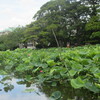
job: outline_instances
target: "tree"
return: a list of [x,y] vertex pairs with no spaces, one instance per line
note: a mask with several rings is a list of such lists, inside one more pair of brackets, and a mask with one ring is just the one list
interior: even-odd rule
[[[56,35],[58,42],[64,46],[66,46],[66,44],[67,42],[76,43],[74,42],[78,43],[78,44],[83,42],[83,38],[85,34],[85,25],[87,22],[89,10],[89,8],[87,7],[79,1],[73,0],[69,1],[71,0],[55,0],[48,2],[42,6],[40,10],[35,14],[34,18],[37,20],[44,20],[46,21],[45,24],[46,27],[44,27],[45,30],[49,32],[49,34],[53,35],[53,33],[56,33]],[[56,26],[55,32],[53,27],[53,31],[50,31],[52,25]],[[40,22],[41,24],[41,21]]]
[[86,0],[83,2],[87,3],[90,11],[89,15],[90,15],[89,19],[85,27],[87,31],[88,35],[88,37],[91,38],[86,41],[93,43],[100,43],[99,41],[100,37],[100,1],[98,0]]
[[100,16],[99,15],[97,16],[93,16],[89,21],[86,26],[86,29],[89,33],[90,31],[90,38],[92,39],[91,43],[92,42],[100,43],[99,39],[100,41]]
[[83,3],[88,7],[89,7],[90,13],[89,14],[92,18],[92,16],[96,16],[98,13],[97,9],[99,9],[100,7],[100,0],[82,0]]
[[4,50],[11,49],[12,50],[20,46],[19,45],[21,42],[22,44],[23,36],[24,27],[18,27],[16,28],[12,28],[10,32],[8,34],[0,36],[0,50]]

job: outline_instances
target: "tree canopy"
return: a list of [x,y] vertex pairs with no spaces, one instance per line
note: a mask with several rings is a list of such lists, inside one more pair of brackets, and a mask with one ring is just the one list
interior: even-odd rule
[[[67,43],[69,43],[72,45],[82,45],[86,43],[99,43],[100,35],[100,4],[99,0],[51,0],[43,5],[40,9],[33,17],[33,18],[35,21],[30,23],[30,24],[25,26],[25,28],[18,28],[14,30],[8,35],[12,35],[13,38],[13,36],[15,37],[11,40],[17,42],[13,45],[17,46],[19,42],[24,43],[26,43],[30,41],[36,41],[37,43],[37,45],[36,45],[38,48],[49,47],[66,46]],[[7,38],[9,38],[9,36],[4,36]],[[0,42],[2,40],[1,38]],[[1,45],[2,47],[2,42]],[[18,38],[15,38],[16,37]]]

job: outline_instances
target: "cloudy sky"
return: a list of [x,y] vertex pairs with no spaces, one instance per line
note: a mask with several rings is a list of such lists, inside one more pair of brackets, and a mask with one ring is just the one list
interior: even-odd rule
[[32,18],[37,11],[39,10],[42,5],[51,0],[0,0],[0,31],[1,31],[7,28],[11,27],[15,27],[19,25],[23,26],[30,23],[32,20]]
[[[31,85],[33,86],[29,88],[27,87],[25,86],[27,85],[22,84],[24,85],[20,84],[22,85],[19,85],[15,82],[21,81],[13,78],[11,81],[11,84],[14,85],[14,89],[13,90],[8,92],[0,91],[0,100],[48,100],[45,94],[39,91],[39,90],[35,85]],[[29,92],[25,92],[24,93],[25,89],[33,89],[40,94],[41,95],[39,95],[33,91],[34,92],[28,93]],[[2,89],[4,87],[1,83],[0,85],[0,89]],[[1,75],[0,78],[2,77]]]

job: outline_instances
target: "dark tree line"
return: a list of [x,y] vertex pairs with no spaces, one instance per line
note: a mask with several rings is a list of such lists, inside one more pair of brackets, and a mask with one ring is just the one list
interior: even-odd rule
[[88,43],[94,44],[99,43],[100,43],[99,38],[100,40],[100,1],[98,0],[51,0],[42,6],[40,9],[34,16],[35,21],[30,23],[29,25],[26,25],[25,29],[21,28],[23,31],[19,34],[22,34],[22,37],[20,42],[26,43],[29,41],[34,41],[38,43],[36,45],[38,48],[49,47],[66,46],[67,43],[69,43],[72,45],[82,45]]

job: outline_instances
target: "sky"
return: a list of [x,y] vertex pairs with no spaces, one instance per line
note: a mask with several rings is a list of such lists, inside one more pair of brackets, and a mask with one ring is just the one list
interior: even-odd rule
[[2,31],[10,27],[16,27],[20,25],[20,26],[24,26],[32,22],[34,20],[32,19],[35,13],[39,10],[42,5],[51,0],[0,0],[0,31]]
[[[48,100],[45,94],[39,91],[39,90],[35,85],[31,85],[33,86],[29,88],[27,87],[25,86],[27,85],[22,84],[24,85],[19,85],[15,82],[21,81],[13,78],[11,81],[11,84],[14,85],[14,89],[8,92],[0,91],[0,100]],[[33,91],[34,92],[28,93],[29,92],[25,92],[24,93],[25,89],[33,89],[39,93],[41,95],[39,95]],[[2,83],[1,85],[0,83],[0,90],[1,88],[2,87],[3,87]]]

